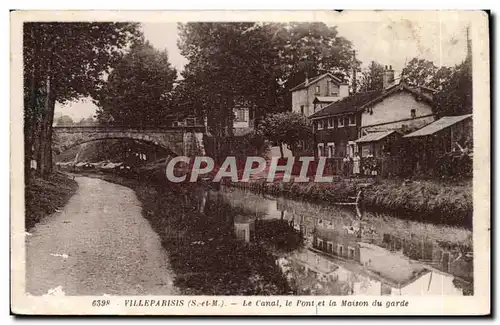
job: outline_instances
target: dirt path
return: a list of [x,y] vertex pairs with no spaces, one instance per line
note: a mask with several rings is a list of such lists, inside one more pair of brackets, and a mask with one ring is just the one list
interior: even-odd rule
[[168,257],[157,234],[152,229],[147,220],[142,217],[140,203],[131,189],[94,178],[76,177],[79,189],[62,211],[50,216],[33,228],[31,235],[26,238],[26,291],[33,295],[40,295],[59,287],[67,295],[168,295],[179,294],[173,284],[173,273],[170,268]]

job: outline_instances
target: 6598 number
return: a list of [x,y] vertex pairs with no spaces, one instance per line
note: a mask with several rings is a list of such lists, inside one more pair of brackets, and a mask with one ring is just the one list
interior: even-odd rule
[[110,304],[110,300],[93,300],[92,302],[92,306],[95,307],[102,307],[109,306]]

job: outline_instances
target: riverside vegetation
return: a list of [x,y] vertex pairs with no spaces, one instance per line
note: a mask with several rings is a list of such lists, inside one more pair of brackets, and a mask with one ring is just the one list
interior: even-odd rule
[[429,180],[419,180],[408,182],[398,179],[343,179],[339,178],[330,183],[298,183],[277,181],[268,183],[264,180],[258,180],[247,183],[226,183],[227,185],[249,189],[256,192],[265,193],[305,200],[329,203],[345,202],[356,196],[360,186],[366,186],[362,202],[365,207],[371,210],[397,213],[398,216],[412,220],[465,227],[471,229],[472,225],[473,202],[472,195],[472,180],[451,181]]
[[27,182],[25,185],[25,227],[26,231],[30,230],[33,226],[47,216],[55,212],[66,204],[76,191],[78,187],[77,183],[66,175],[61,173],[52,173],[45,179],[37,177],[27,177]]

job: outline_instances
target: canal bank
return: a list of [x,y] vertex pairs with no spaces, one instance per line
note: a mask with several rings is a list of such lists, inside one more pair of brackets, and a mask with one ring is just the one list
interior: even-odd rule
[[25,230],[29,231],[38,223],[48,216],[63,208],[78,189],[78,185],[76,181],[64,174],[55,172],[44,179],[36,176],[30,176],[26,177],[25,192]]
[[26,292],[32,295],[42,295],[56,292],[67,295],[89,296],[112,295],[172,295],[179,294],[173,284],[173,276],[168,255],[163,248],[159,237],[148,222],[141,216],[141,205],[134,192],[129,188],[98,179],[75,176],[75,180],[78,184],[78,189],[65,206],[59,211],[34,226],[26,237]]
[[330,183],[300,183],[276,181],[267,183],[264,179],[247,182],[227,182],[225,185],[261,193],[314,202],[341,205],[355,200],[361,188],[363,188],[362,205],[370,211],[389,212],[394,213],[405,219],[464,227],[472,229],[473,204],[472,199],[472,180],[454,181],[424,180],[406,181],[395,179],[343,179],[339,178]]

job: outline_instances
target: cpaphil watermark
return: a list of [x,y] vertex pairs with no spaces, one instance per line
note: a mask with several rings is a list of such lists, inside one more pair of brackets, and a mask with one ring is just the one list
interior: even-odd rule
[[[326,157],[320,157],[317,159],[312,156],[290,157],[286,158],[286,164],[280,164],[280,162],[285,160],[278,157],[272,157],[270,161],[266,162],[265,158],[252,156],[246,158],[244,165],[239,168],[236,158],[231,156],[226,158],[219,168],[217,168],[213,159],[207,156],[198,156],[193,159],[185,156],[178,156],[171,159],[166,166],[166,176],[169,181],[174,183],[187,182],[197,182],[200,176],[209,174],[212,182],[219,182],[225,178],[229,178],[233,182],[248,182],[252,175],[264,178],[270,183],[279,178],[284,182],[290,182],[294,174],[294,182],[332,182],[334,177],[324,175],[324,171],[326,163]],[[178,175],[180,170],[183,175]],[[205,175],[204,179],[208,179]]]

